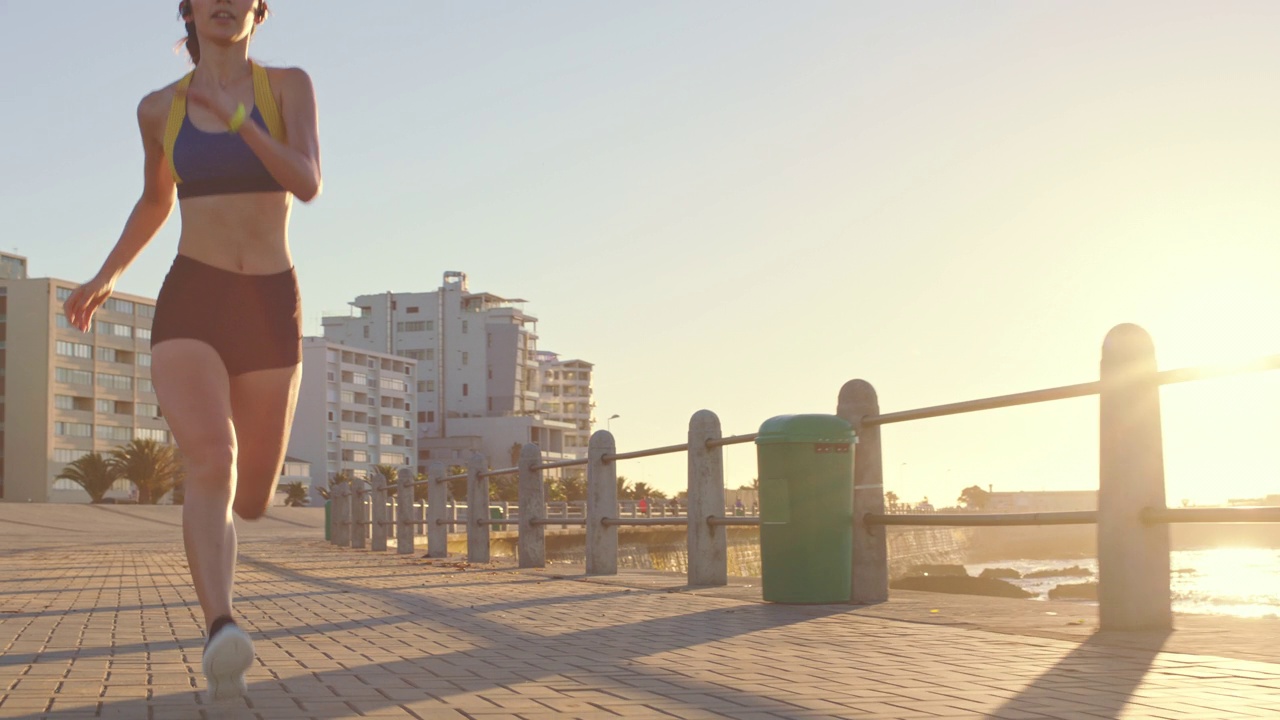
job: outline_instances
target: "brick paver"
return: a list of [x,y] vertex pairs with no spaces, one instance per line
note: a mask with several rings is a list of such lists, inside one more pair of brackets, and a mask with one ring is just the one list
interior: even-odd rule
[[[256,642],[259,658],[249,675],[250,697],[233,705],[210,707],[201,695],[199,620],[178,538],[134,544],[32,546],[0,539],[0,718],[485,718],[893,718],[1190,718],[1275,717],[1280,715],[1280,665],[1260,650],[1251,655],[1209,654],[1148,641],[1111,642],[1092,635],[1049,637],[910,616],[918,607],[867,609],[838,606],[778,606],[724,593],[669,592],[667,588],[557,579],[555,570],[540,573],[493,566],[462,569],[417,557],[336,549],[299,531],[295,536],[243,542],[236,609]],[[945,607],[1014,607],[977,598],[926,600]],[[1256,633],[1274,634],[1275,622],[1255,621]]]

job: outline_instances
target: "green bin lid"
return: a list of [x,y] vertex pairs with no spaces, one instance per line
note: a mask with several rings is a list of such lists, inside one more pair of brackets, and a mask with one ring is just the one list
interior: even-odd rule
[[821,414],[798,414],[778,416],[770,419],[762,424],[755,442],[757,445],[779,443],[853,443],[854,437],[852,425],[847,421],[837,416]]

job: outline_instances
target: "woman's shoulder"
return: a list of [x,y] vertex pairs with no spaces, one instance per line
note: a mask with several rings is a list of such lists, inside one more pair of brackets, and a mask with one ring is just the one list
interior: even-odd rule
[[165,118],[168,114],[178,87],[183,79],[179,79],[161,88],[146,94],[141,100],[138,107],[139,118],[145,120],[153,120]]
[[272,86],[284,91],[311,91],[312,83],[309,75],[300,67],[275,67],[261,66],[267,71],[268,79]]

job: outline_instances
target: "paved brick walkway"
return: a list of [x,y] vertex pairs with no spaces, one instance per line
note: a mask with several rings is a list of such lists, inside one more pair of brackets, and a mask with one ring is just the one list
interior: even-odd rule
[[[234,705],[210,707],[202,696],[200,624],[177,535],[160,517],[150,542],[69,543],[0,532],[0,718],[559,718],[666,717],[691,718],[1123,718],[1280,717],[1280,664],[1267,646],[1280,622],[1194,623],[1185,638],[1096,637],[1069,610],[1053,616],[1038,603],[910,594],[878,608],[777,606],[753,601],[751,588],[672,593],[671,580],[641,573],[601,584],[500,567],[462,568],[411,557],[336,549],[308,536],[312,529],[244,536],[237,594],[242,623],[255,637],[260,660],[250,672],[251,697]],[[12,515],[0,514],[0,529],[20,527]],[[990,611],[992,631],[973,619]]]

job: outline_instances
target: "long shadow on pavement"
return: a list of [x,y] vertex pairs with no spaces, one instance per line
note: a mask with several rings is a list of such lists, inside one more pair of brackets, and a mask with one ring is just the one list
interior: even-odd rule
[[1045,712],[1056,709],[1058,713],[1073,711],[1093,717],[1120,718],[1153,664],[1169,633],[1142,633],[1144,647],[1118,650],[1111,637],[1101,634],[1093,636],[1077,647],[1000,708],[992,713],[993,717],[1024,717],[1026,712]]

